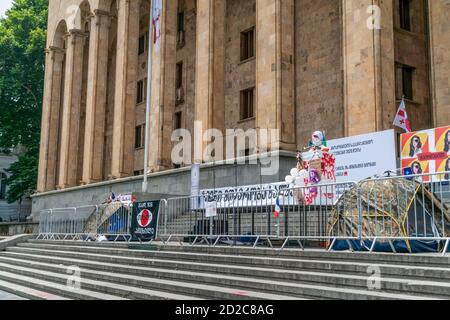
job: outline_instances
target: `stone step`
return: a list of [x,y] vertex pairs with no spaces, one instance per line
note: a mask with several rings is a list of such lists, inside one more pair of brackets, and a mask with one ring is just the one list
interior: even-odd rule
[[[126,296],[131,299],[147,299],[162,298],[180,300],[202,300],[196,297],[177,294],[157,292],[149,289],[157,288],[166,290],[184,292],[192,295],[205,297],[209,299],[235,299],[258,300],[300,300],[299,298],[287,295],[280,295],[262,292],[250,291],[244,291],[233,288],[205,285],[194,283],[173,281],[141,276],[126,275],[87,269],[82,269],[82,287],[92,288],[93,284],[96,291],[104,292],[102,281],[106,282],[112,287],[117,294],[123,295],[123,288],[126,283],[128,287],[129,292]],[[63,282],[67,278],[64,273],[67,267],[48,264],[29,263],[26,267],[21,267],[11,259],[8,264],[0,263],[0,270],[6,270],[21,274],[29,274],[37,278],[42,278],[56,282]],[[150,292],[153,296],[148,296]],[[158,293],[157,297],[153,295]],[[48,269],[53,271],[45,271]]]
[[31,300],[70,300],[70,299],[43,291],[34,289],[21,285],[0,280],[0,290],[7,292],[19,297]]
[[[127,281],[122,284],[116,283],[112,283],[111,279],[114,275],[112,274],[108,277],[104,277],[101,279],[98,277],[90,278],[86,276],[87,271],[82,269],[81,278],[81,284],[82,290],[86,290],[93,291],[103,296],[108,300],[140,299],[147,300],[200,300],[199,298],[186,295],[175,294],[168,292],[143,289],[136,286],[132,286]],[[64,266],[60,267],[59,273],[43,271],[43,270],[26,267],[22,267],[10,264],[0,263],[0,279],[3,272],[17,275],[30,277],[51,283],[58,287],[66,287],[68,276],[66,272],[68,268]]]
[[[380,293],[384,299],[390,298],[395,299],[401,294],[404,299],[417,298],[412,295],[431,295],[435,297],[450,296],[450,283],[384,278],[380,279],[380,289],[374,297],[372,290],[368,295],[368,276],[358,276],[330,273],[272,270],[260,268],[217,266],[214,273],[207,273],[201,269],[201,265],[197,264],[196,272],[188,271],[182,271],[178,269],[172,270],[165,268],[131,266],[124,264],[117,264],[71,259],[52,258],[44,256],[17,254],[10,254],[11,258],[0,256],[0,262],[50,271],[60,271],[62,264],[69,265],[76,265],[84,270],[98,270],[143,277],[150,275],[154,277],[179,281],[194,281],[198,283],[218,284],[229,286],[239,286],[243,289],[278,291],[284,293],[302,294],[312,297],[316,294],[321,294],[315,298],[323,298],[336,299],[340,298],[351,299],[370,299],[379,298]],[[350,292],[336,290],[314,291],[318,285],[325,285],[358,289]]]
[[[103,259],[103,255],[110,255],[108,259],[127,258],[134,265],[142,264],[149,265],[147,259],[165,260],[166,263],[183,262],[199,262],[211,264],[220,264],[270,268],[277,270],[298,270],[321,271],[326,272],[331,271],[341,273],[362,275],[367,277],[369,268],[375,266],[379,267],[383,275],[396,278],[408,278],[426,280],[450,281],[450,270],[447,263],[446,268],[438,267],[429,267],[423,264],[418,266],[413,265],[393,264],[379,264],[375,261],[365,262],[358,262],[339,260],[324,260],[281,258],[257,256],[246,256],[210,254],[202,253],[161,251],[130,250],[101,247],[68,246],[46,245],[44,246],[23,244],[18,247],[14,247],[8,248],[8,251],[23,253],[49,255],[72,258],[78,256],[88,259]],[[43,247],[48,249],[41,249]]]
[[63,246],[68,246],[96,248],[125,249],[131,248],[140,251],[162,251],[192,253],[204,253],[210,255],[224,255],[222,254],[285,258],[293,258],[321,260],[336,260],[353,261],[382,264],[401,264],[410,266],[415,265],[438,266],[450,268],[448,257],[442,257],[441,254],[415,254],[413,255],[407,254],[375,253],[341,252],[328,252],[324,250],[310,250],[288,249],[281,250],[277,249],[242,247],[218,246],[217,247],[197,245],[193,246],[187,245],[182,246],[170,244],[168,245],[152,244],[154,245],[131,243],[115,243],[107,242],[101,243],[77,241],[53,241],[31,240],[27,243],[22,244],[20,246],[37,245]]
[[214,255],[240,255],[262,257],[271,257],[295,259],[323,260],[364,262],[369,263],[386,264],[417,265],[421,265],[441,267],[446,267],[450,268],[449,259],[450,255],[443,258],[441,253],[419,254],[404,254],[382,253],[355,252],[347,251],[333,251],[329,252],[324,249],[309,249],[303,250],[299,248],[291,249],[287,248],[283,249],[258,247],[254,248],[250,246],[226,246],[188,245],[171,244],[163,245],[160,243],[154,243],[151,245],[129,243],[129,248],[137,250],[146,250],[190,253],[194,253]]
[[[29,289],[33,289],[51,294],[52,295],[58,296],[66,298],[81,300],[122,300],[122,298],[111,295],[84,289],[79,289],[75,290],[70,288],[64,284],[56,283],[35,277],[31,274],[25,273],[17,273],[15,269],[10,267],[4,268],[0,265],[0,280],[11,285],[15,284]],[[42,300],[42,296],[38,298]]]

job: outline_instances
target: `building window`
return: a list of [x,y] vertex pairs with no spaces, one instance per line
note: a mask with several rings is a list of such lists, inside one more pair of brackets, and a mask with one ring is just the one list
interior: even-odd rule
[[413,87],[415,68],[408,66],[399,64],[397,67],[397,99],[399,100],[403,98],[410,100],[414,100],[414,92]]
[[140,149],[144,147],[145,139],[145,124],[142,125],[138,126],[137,126],[135,130],[135,147],[136,149]]
[[177,68],[176,73],[177,71],[176,78],[176,83],[177,89],[181,88],[183,85],[183,63],[182,61],[177,63]]
[[180,62],[176,64],[176,87],[177,89],[182,87],[183,85],[183,62]]
[[143,35],[139,37],[139,49],[138,54],[140,55],[144,53],[145,53],[146,39],[146,35]]
[[241,33],[241,61],[244,61],[251,58],[255,56],[255,28],[252,28]]
[[240,96],[240,106],[241,120],[245,120],[250,119],[254,117],[254,94],[255,88],[251,88],[241,91]]
[[182,112],[176,112],[174,116],[174,130],[177,130],[182,128]]
[[5,173],[0,173],[0,200],[4,200],[6,197],[6,181],[7,177]]
[[136,103],[139,104],[143,103],[145,100],[146,99],[147,79],[145,79],[137,82],[137,90]]
[[185,45],[185,13],[183,10],[182,12],[178,12],[177,21],[177,44],[179,48]]
[[411,0],[400,0],[399,6],[400,24],[400,28],[409,31],[411,31],[411,7],[410,9]]
[[180,62],[176,64],[176,104],[180,104],[184,102],[184,98],[183,81],[183,62]]
[[185,13],[183,10],[182,12],[178,12],[177,23],[178,21],[178,32],[184,32],[185,30]]

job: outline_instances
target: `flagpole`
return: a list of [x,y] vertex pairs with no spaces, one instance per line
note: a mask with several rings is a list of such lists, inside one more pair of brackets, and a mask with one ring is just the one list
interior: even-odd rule
[[146,109],[145,136],[144,161],[144,174],[142,186],[142,192],[147,194],[148,188],[148,173],[149,151],[149,140],[150,118],[151,105],[152,91],[152,79],[153,57],[153,45],[154,41],[153,37],[154,29],[153,22],[153,18],[154,0],[151,1],[149,24],[150,23],[148,40],[149,44],[148,49],[148,63],[147,86]]

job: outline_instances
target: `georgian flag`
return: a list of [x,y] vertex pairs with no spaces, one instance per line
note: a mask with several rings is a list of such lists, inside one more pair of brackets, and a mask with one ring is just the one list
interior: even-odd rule
[[163,10],[162,4],[162,0],[152,0],[152,22],[153,34],[152,36],[154,45],[156,50],[159,51],[160,47],[161,31],[161,26],[162,8]]
[[275,205],[275,209],[274,216],[276,218],[278,218],[281,212],[280,199],[281,198],[277,197]]
[[408,133],[412,132],[411,128],[406,109],[406,105],[404,100],[403,98],[394,121],[394,126],[396,126],[403,129]]

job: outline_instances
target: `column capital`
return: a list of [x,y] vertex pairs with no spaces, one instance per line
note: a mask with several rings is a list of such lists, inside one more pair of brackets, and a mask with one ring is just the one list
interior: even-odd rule
[[53,46],[49,46],[46,50],[45,48],[45,52],[46,54],[53,53],[59,53],[63,54],[65,53],[65,49],[64,49],[57,47]]
[[93,16],[100,16],[111,17],[111,14],[107,11],[99,9],[95,9],[93,12]]
[[86,37],[88,36],[86,32],[82,30],[78,29],[71,29],[67,32],[66,36],[68,37],[72,36],[75,37],[77,36],[82,37]]
[[65,36],[66,41],[71,41],[72,45],[77,45],[75,44],[84,45],[84,43],[88,38],[88,34],[85,32],[81,30],[77,29],[72,29],[68,31]]
[[104,25],[104,26],[109,28],[111,21],[112,17],[113,18],[109,12],[102,10],[96,9],[98,10],[94,10],[94,13],[92,17],[92,21],[94,22],[96,26],[99,26]]
[[66,52],[65,49],[60,48],[58,47],[50,46],[49,48],[45,49],[45,53],[53,60],[61,62],[63,59]]

